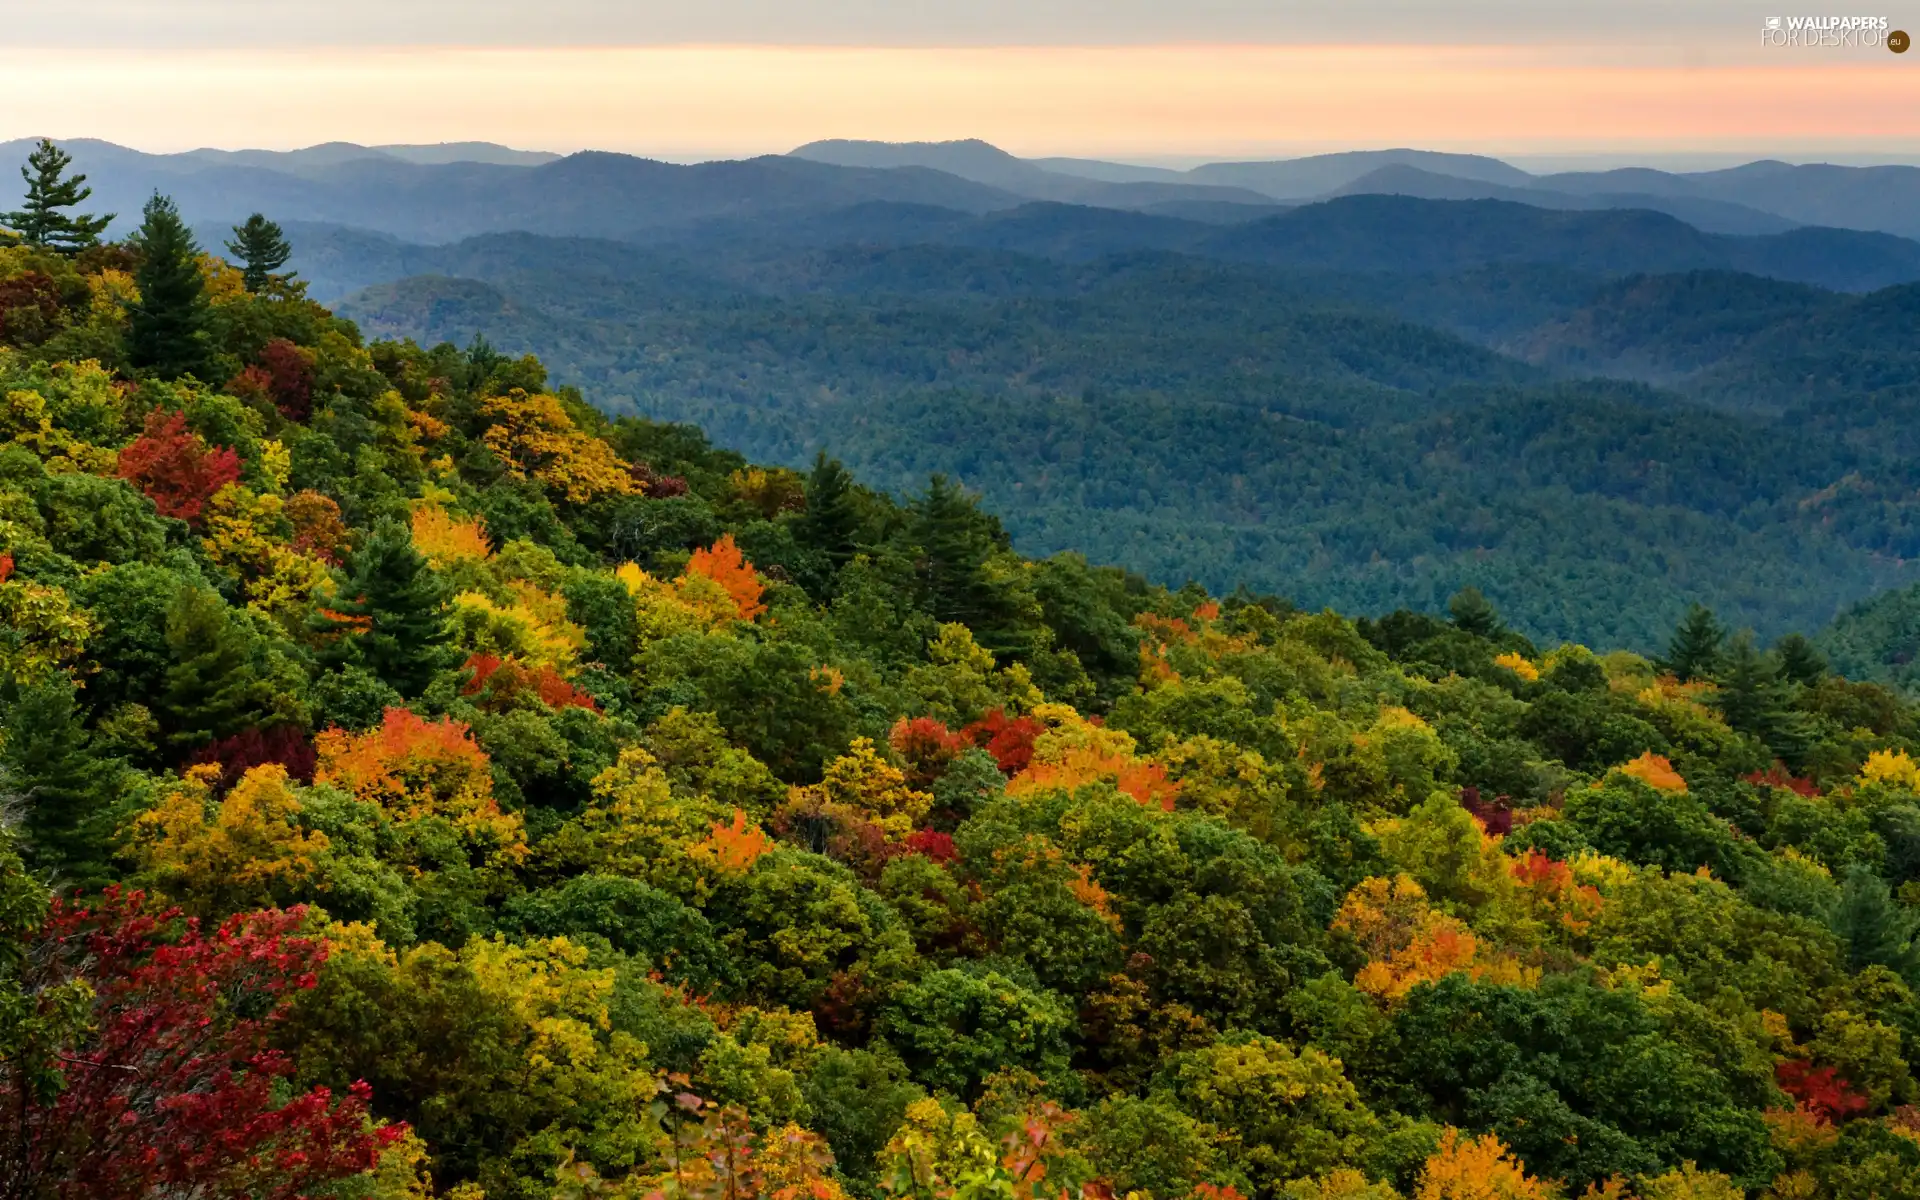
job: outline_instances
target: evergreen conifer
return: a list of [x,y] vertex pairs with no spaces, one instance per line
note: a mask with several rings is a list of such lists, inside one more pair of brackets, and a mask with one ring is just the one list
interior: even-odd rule
[[0,214],[0,224],[14,229],[27,244],[71,254],[98,244],[99,236],[114,219],[114,213],[98,217],[87,214],[69,214],[63,211],[81,203],[93,194],[84,174],[65,175],[72,158],[47,138],[41,140],[20,172],[29,187],[21,210]]
[[111,881],[113,807],[121,763],[99,753],[86,730],[72,684],[61,680],[18,689],[3,706],[7,711],[0,760],[4,765],[8,789],[18,793],[23,806],[24,853],[33,867],[54,872],[61,883],[91,888]]
[[860,526],[860,515],[856,502],[852,476],[838,460],[829,458],[822,450],[818,455],[806,483],[806,508],[794,531],[801,542],[823,553],[836,571],[845,566],[855,554]]
[[218,594],[204,587],[186,587],[174,600],[167,616],[166,640],[174,662],[167,670],[163,717],[172,744],[183,749],[195,748],[248,727],[271,706],[267,687],[253,659],[253,637],[242,619],[238,619]]
[[409,698],[420,695],[438,672],[452,668],[458,655],[450,646],[444,587],[412,542],[408,528],[390,520],[378,524],[352,556],[338,609],[345,619],[338,627],[355,629],[351,649],[358,662]]
[[149,369],[168,379],[203,371],[207,362],[206,327],[208,306],[199,260],[199,248],[171,200],[156,193],[145,207],[143,224],[132,241],[143,257],[135,278],[141,300],[131,309],[127,343],[130,359],[135,367]]
[[1678,626],[1665,655],[1657,661],[1659,666],[1683,681],[1712,678],[1720,669],[1723,659],[1726,632],[1712,612],[1696,602]]
[[[292,257],[292,249],[280,227],[260,213],[253,213],[243,225],[233,227],[235,239],[226,243],[227,250],[241,261],[244,284],[250,293],[258,293],[265,289],[271,279]],[[290,280],[295,273],[284,273],[281,277]]]
[[1455,594],[1449,601],[1448,608],[1455,626],[1465,632],[1483,638],[1494,639],[1506,630],[1496,609],[1476,587],[1466,587]]

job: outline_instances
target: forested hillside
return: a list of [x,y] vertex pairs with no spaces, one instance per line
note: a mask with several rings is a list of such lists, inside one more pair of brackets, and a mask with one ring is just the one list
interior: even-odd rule
[[[204,252],[160,196],[129,242],[103,245],[47,155],[0,264],[0,781],[0,1195],[27,1197],[788,1200],[1572,1200],[1907,1200],[1920,1195],[1920,711],[1887,689],[1835,675],[1805,638],[1761,647],[1695,608],[1658,657],[1530,641],[1470,589],[1445,610],[1354,620],[1246,591],[1169,590],[1074,554],[1020,556],[995,517],[940,475],[896,501],[823,455],[805,472],[753,465],[686,425],[604,415],[528,356],[376,340],[302,296],[280,229],[262,217],[234,231],[225,259]],[[1416,374],[1442,348],[1409,335],[1391,370]],[[1401,386],[1325,366],[1360,395]]]
[[[1590,380],[1628,355],[1590,365],[1553,352],[1589,297],[1629,286],[1546,266],[1492,266],[1448,276],[1303,275],[1167,255],[1105,256],[1089,262],[939,246],[702,252],[698,255],[515,235],[436,248],[424,274],[354,294],[342,307],[373,332],[466,344],[479,333],[516,352],[534,351],[605,410],[694,423],[759,460],[801,468],[825,448],[873,484],[903,494],[936,470],[981,490],[1026,553],[1076,550],[1174,584],[1191,578],[1225,591],[1243,582],[1306,604],[1376,614],[1404,606],[1436,612],[1460,586],[1478,586],[1529,635],[1653,649],[1696,598],[1768,636],[1823,625],[1850,602],[1914,577],[1916,466],[1909,433],[1857,436],[1868,419],[1897,429],[1911,410],[1916,365],[1901,339],[1876,336],[1863,351],[1885,369],[1852,371],[1836,332],[1823,359],[1781,357],[1766,388],[1734,357],[1719,377],[1757,380],[1742,404]],[[1795,319],[1889,307],[1907,287],[1856,298],[1740,275],[1712,276],[1805,298]],[[1530,346],[1533,368],[1430,324],[1483,324],[1487,342]],[[1686,339],[1712,307],[1664,306],[1653,334]],[[1819,396],[1831,415],[1775,426],[1773,414]],[[1648,374],[1675,389],[1695,387],[1676,370]]]

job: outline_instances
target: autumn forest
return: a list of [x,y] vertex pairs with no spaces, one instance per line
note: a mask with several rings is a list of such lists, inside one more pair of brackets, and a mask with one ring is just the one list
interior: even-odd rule
[[686,424],[619,416],[492,344],[372,339],[307,296],[285,229],[261,214],[207,245],[161,194],[117,242],[61,149],[42,143],[0,247],[0,1199],[507,1200],[1920,1200],[1920,706],[1896,687],[1842,677],[1807,637],[1759,641],[1696,605],[1655,654],[1532,641],[1472,588],[1435,611],[1342,616],[1244,587],[1218,595],[1064,554],[1026,558],[963,481],[935,474],[908,494],[867,486],[828,452],[806,469],[755,465]]

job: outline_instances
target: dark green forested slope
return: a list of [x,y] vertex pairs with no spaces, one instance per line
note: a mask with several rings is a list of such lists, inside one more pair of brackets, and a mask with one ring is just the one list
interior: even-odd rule
[[[458,268],[491,280],[416,278],[360,293],[344,309],[376,331],[464,342],[480,332],[511,348],[535,350],[612,411],[695,422],[756,457],[798,466],[826,447],[882,487],[907,489],[931,470],[953,473],[1001,508],[1020,546],[1037,554],[1071,548],[1172,581],[1251,585],[1315,604],[1378,612],[1402,605],[1431,609],[1468,582],[1485,590],[1528,632],[1652,647],[1694,598],[1768,634],[1822,624],[1848,603],[1907,578],[1914,551],[1912,461],[1843,428],[1797,427],[1786,455],[1781,430],[1757,417],[1691,409],[1680,396],[1603,384],[1563,385],[1449,335],[1380,313],[1382,280],[1268,275],[1186,259],[1135,256],[1080,265],[928,248],[728,257],[697,287],[678,282],[693,267],[548,271],[526,264],[533,241],[466,247]],[[1540,297],[1568,293],[1572,282],[1548,271],[1502,269],[1408,285],[1399,301],[1427,312],[1546,312]],[[1833,295],[1738,277],[1801,299]]]
[[[1920,1195],[1920,709],[1835,671],[1797,636],[1764,649],[1695,608],[1655,659],[1528,638],[1468,589],[1444,615],[1303,611],[1270,595],[1173,590],[1074,554],[1023,556],[998,519],[940,475],[900,498],[870,489],[822,455],[806,471],[754,466],[689,425],[609,416],[492,347],[367,340],[276,269],[280,239],[265,219],[236,240],[237,267],[200,253],[170,204],[156,197],[130,242],[105,246],[83,225],[10,214],[25,243],[0,246],[0,1195],[75,1200],[1913,1200]],[[1032,370],[1108,379],[1050,399],[1048,389],[888,388],[899,421],[949,440],[973,473],[1007,456],[1054,455],[1001,494],[1000,512],[1043,521],[1117,500],[1173,545],[1197,524],[1150,499],[1178,479],[1185,511],[1332,511],[1354,477],[1380,480],[1381,528],[1429,503],[1405,535],[1433,538],[1434,520],[1462,513],[1457,551],[1537,514],[1542,571],[1582,564],[1596,594],[1673,565],[1607,556],[1692,520],[1685,545],[1748,529],[1727,553],[1834,555],[1839,540],[1774,545],[1770,511],[1840,464],[1746,465],[1762,448],[1710,437],[1713,416],[1628,387],[1536,389],[1521,368],[1417,329],[1326,312],[1256,311],[1269,345],[1307,329],[1318,352],[1284,388],[1209,369],[1176,287],[975,315],[969,335],[982,362],[1001,364],[1022,341]],[[935,311],[801,310],[849,329],[898,323],[900,372],[933,371]],[[1276,402],[1294,388],[1399,409],[1377,440]],[[806,325],[739,304],[739,330],[826,374],[836,344],[799,354]],[[1075,470],[1073,440],[1006,437],[1024,422],[1082,438],[1127,471]],[[1536,614],[1593,603],[1561,579],[1520,594]],[[1171,379],[1219,392],[1171,421],[1156,391]],[[708,383],[718,395],[759,352],[747,336]],[[1342,330],[1386,336],[1386,352],[1350,363]],[[1424,372],[1478,370],[1479,382],[1430,395]]]

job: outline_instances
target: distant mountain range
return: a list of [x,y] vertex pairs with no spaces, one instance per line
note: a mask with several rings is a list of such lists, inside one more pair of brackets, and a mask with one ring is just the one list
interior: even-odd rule
[[[1499,199],[1549,210],[1653,210],[1709,233],[1762,236],[1808,225],[1920,238],[1920,166],[1855,167],[1758,162],[1727,170],[1679,173],[1644,168],[1534,175],[1494,158],[1406,149],[1352,152],[1276,161],[1210,163],[1185,171],[1072,158],[1022,159],[979,140],[930,143],[815,141],[786,155],[682,165],[595,151],[560,157],[485,143],[371,147],[335,142],[289,152],[200,150],[151,155],[93,139],[64,142],[96,190],[96,205],[129,221],[153,190],[167,191],[195,221],[234,221],[261,210],[282,219],[348,225],[424,243],[509,231],[632,239],[720,218],[824,213],[866,202],[915,203],[980,215],[1042,201],[1142,212],[1216,224],[1256,219],[1289,206],[1347,195],[1392,195],[1451,200]],[[32,141],[0,142],[0,160],[23,160]]]
[[1712,233],[1773,233],[1797,225],[1821,225],[1920,237],[1920,166],[1802,166],[1766,160],[1727,170],[1679,173],[1640,168],[1536,176],[1495,158],[1405,149],[1340,153],[1269,162],[1212,163],[1181,171],[1070,158],[1019,159],[978,140],[933,143],[814,142],[792,151],[793,155],[826,162],[873,167],[909,165],[946,172],[1039,199],[1077,199],[1091,204],[1090,193],[1072,194],[1071,180],[1240,189],[1273,201],[1296,202],[1354,193],[1406,194],[1436,199],[1504,198],[1548,208],[1645,208],[1666,212]]

